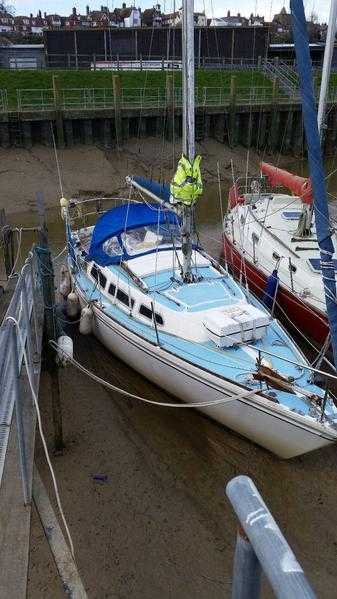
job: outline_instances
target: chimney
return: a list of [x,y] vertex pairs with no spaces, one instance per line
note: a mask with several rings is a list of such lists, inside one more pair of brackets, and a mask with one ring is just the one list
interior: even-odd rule
[[229,19],[230,15],[230,10],[228,10],[227,12],[227,16]]
[[123,2],[122,7],[124,9],[126,9],[126,4],[127,3]]
[[44,17],[46,20],[47,16],[47,14],[45,11],[44,13]]
[[42,18],[42,14],[40,9],[38,12],[38,17],[41,18]]
[[76,7],[73,7],[72,12],[73,15],[75,16],[77,14]]
[[89,16],[90,11],[89,6],[88,4],[86,7],[86,15]]
[[241,18],[241,14],[239,12],[237,15],[238,18]]
[[30,14],[30,19],[34,18],[33,17],[33,14],[31,12]]

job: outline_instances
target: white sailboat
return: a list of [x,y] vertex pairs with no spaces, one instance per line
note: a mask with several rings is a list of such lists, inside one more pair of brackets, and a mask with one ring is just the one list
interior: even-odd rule
[[63,202],[63,213],[66,223],[70,269],[73,287],[83,308],[91,309],[93,317],[93,333],[110,350],[144,376],[184,402],[198,404],[201,411],[214,419],[284,458],[290,458],[336,442],[337,438],[337,410],[330,395],[312,381],[308,375],[312,370],[301,352],[276,320],[212,258],[199,246],[195,233],[194,206],[201,189],[197,159],[194,154],[194,43],[193,0],[183,0],[183,82],[184,98],[183,156],[171,187],[137,177],[128,179],[138,198],[117,199],[113,208],[107,209],[97,200]]
[[[261,163],[260,176],[238,179],[230,190],[229,197],[229,210],[225,220],[224,257],[236,275],[246,277],[251,290],[259,296],[264,296],[268,279],[273,273],[277,278],[277,303],[286,318],[302,332],[320,345],[324,343],[329,333],[329,329],[320,261],[320,252],[317,240],[316,223],[313,211],[313,197],[310,180],[265,163]],[[337,24],[337,1],[332,0],[331,4],[321,84],[317,118],[320,135],[324,136],[326,103],[333,50]],[[336,252],[337,246],[337,235],[333,233],[332,240]],[[274,191],[278,187],[282,187],[284,191]],[[337,271],[337,260],[333,261]],[[274,302],[270,297],[269,306]]]

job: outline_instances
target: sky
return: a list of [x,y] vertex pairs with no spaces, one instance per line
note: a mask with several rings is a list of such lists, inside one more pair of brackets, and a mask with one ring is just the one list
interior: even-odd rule
[[[233,15],[240,11],[241,16],[249,16],[252,12],[265,16],[267,20],[270,20],[274,14],[279,12],[283,5],[289,10],[289,0],[240,0],[240,3],[236,0],[195,0],[195,11],[205,11],[208,17],[226,16],[228,9]],[[43,12],[65,15],[70,14],[73,6],[77,7],[78,12],[85,13],[86,4],[89,4],[91,10],[99,9],[101,4],[108,5],[110,9],[121,6],[123,0],[53,0],[7,0],[7,4],[14,6],[16,15],[29,14],[31,13],[36,14],[39,9]],[[306,14],[309,15],[314,12],[318,15],[321,22],[326,22],[328,18],[330,0],[304,0]],[[182,0],[128,0],[127,5],[135,4],[143,9],[151,7],[158,1],[161,5],[162,11],[167,12],[172,12],[175,2],[175,7],[179,8]]]

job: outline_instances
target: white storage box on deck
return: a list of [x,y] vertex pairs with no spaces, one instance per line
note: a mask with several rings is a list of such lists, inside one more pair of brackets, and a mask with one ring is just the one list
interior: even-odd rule
[[269,315],[249,304],[239,304],[241,305],[231,306],[210,313],[205,319],[203,324],[207,330],[209,338],[219,347],[229,347],[239,344],[256,340],[263,338],[266,333],[267,327],[270,321]]

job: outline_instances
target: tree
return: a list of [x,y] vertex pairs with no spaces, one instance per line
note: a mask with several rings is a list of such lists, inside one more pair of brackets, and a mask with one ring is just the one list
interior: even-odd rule
[[13,17],[15,13],[15,9],[13,5],[7,4],[9,3],[5,0],[0,0],[0,14],[2,13],[6,13],[12,15]]

